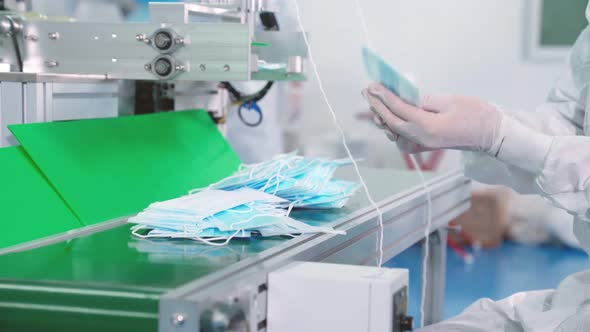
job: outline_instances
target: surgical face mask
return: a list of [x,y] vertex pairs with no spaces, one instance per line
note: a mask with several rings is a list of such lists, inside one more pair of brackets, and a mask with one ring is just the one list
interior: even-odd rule
[[[315,158],[305,158],[292,153],[278,156],[266,162],[250,165],[242,165],[235,174],[217,183],[211,185],[210,188],[228,190],[234,190],[245,187],[257,190],[280,197],[289,201],[294,207],[331,208],[339,208],[344,206],[352,195],[358,190],[358,185],[351,182],[346,182],[332,179],[335,171],[340,167],[351,164],[350,160],[327,160]],[[200,188],[192,192],[198,194]]]
[[217,246],[226,244],[233,238],[249,238],[254,233],[280,235],[326,232],[335,232],[331,227],[315,227],[294,220],[288,217],[290,210],[288,201],[266,193],[245,188],[233,191],[203,190],[194,195],[182,197],[173,200],[151,204],[146,210],[129,220],[128,222],[138,224],[132,227],[132,234],[138,237],[147,238],[191,239]]
[[284,200],[274,196],[265,194],[257,191],[244,188],[236,191],[231,191],[209,190],[167,201],[154,203],[149,206],[147,210],[158,211],[163,213],[170,212],[176,214],[184,214],[189,216],[202,217],[206,217],[214,214],[223,211],[251,202],[260,200],[271,203],[284,203]]
[[370,79],[375,82],[379,82],[406,102],[416,106],[420,106],[420,96],[418,88],[411,82],[385,61],[371,50],[366,47],[362,49],[364,66]]

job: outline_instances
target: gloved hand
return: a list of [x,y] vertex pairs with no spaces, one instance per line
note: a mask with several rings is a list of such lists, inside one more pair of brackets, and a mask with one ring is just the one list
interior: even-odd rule
[[[374,114],[373,120],[376,126],[384,131],[389,139],[397,144],[398,148],[402,151],[409,154],[414,154],[433,150],[412,141],[391,131],[384,122],[378,114]],[[372,111],[376,113],[375,109]]]
[[376,121],[377,125],[385,130],[389,138],[397,141],[401,150],[410,153],[440,149],[454,149],[485,152],[495,154],[501,146],[499,131],[502,121],[502,113],[494,107],[477,99],[455,96],[426,96],[422,98],[422,107],[419,108],[406,103],[380,84],[372,84],[363,94],[378,117]]

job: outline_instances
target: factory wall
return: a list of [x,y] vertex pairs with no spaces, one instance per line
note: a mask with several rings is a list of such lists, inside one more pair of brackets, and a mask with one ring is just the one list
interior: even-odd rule
[[[443,1],[421,0],[361,0],[365,10],[372,46],[394,65],[414,78],[423,92],[463,94],[482,98],[513,109],[530,110],[543,101],[552,84],[565,67],[563,61],[536,63],[524,59],[525,0],[447,0]],[[361,63],[360,50],[364,38],[354,0],[300,0],[305,27],[310,33],[315,58],[327,92],[358,154],[381,166],[404,167],[394,145],[388,143],[384,135],[374,130],[368,122],[361,123],[356,117],[357,113],[367,111],[359,91],[367,84]],[[304,116],[298,128],[304,151],[311,154],[321,154],[338,148],[337,132],[323,102],[315,80],[310,80],[305,89]],[[448,153],[443,163],[444,169],[460,165],[458,153]]]

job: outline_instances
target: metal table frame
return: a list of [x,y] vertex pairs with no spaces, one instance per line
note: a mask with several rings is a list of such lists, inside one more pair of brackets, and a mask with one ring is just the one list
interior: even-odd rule
[[[166,293],[161,297],[159,307],[159,332],[198,331],[201,313],[222,303],[239,306],[247,316],[251,331],[265,331],[266,322],[267,274],[293,261],[309,261],[363,265],[376,265],[378,258],[377,239],[379,228],[377,212],[372,208],[365,208],[339,221],[336,228],[348,231],[346,236],[322,234],[306,236],[293,240],[205,277],[199,279]],[[428,183],[432,200],[432,220],[430,236],[425,310],[425,324],[433,324],[443,319],[443,309],[446,261],[446,227],[450,221],[466,211],[470,204],[470,182],[457,170],[434,179]],[[384,261],[388,260],[424,239],[428,209],[426,192],[423,187],[418,186],[377,203],[384,214]]]

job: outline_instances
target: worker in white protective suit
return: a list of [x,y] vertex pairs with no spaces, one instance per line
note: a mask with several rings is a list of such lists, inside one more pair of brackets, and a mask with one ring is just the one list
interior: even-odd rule
[[[584,250],[590,252],[590,35],[590,28],[586,28],[575,44],[569,60],[569,69],[552,90],[548,100],[534,112],[521,113],[511,112],[480,100],[457,96],[424,96],[421,108],[410,106],[380,85],[372,84],[364,93],[376,115],[375,121],[403,151],[411,153],[435,149],[457,149],[466,151],[466,174],[481,182],[506,185],[521,193],[541,195],[553,205],[569,212],[575,218],[574,232]],[[497,302],[486,299],[480,300],[469,307],[460,315],[447,321],[426,328],[422,331],[590,331],[590,269],[567,277],[556,289],[519,293]],[[590,20],[590,5],[586,14]]]

